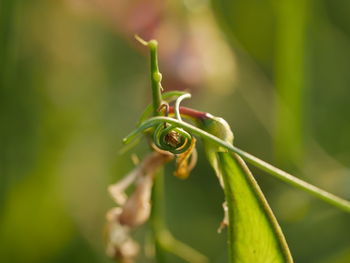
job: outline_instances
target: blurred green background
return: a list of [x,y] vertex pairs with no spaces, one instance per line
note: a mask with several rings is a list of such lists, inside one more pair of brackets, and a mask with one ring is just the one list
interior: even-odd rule
[[[193,99],[184,103],[224,118],[232,125],[237,146],[302,178],[350,200],[350,109],[350,0],[194,0],[172,1],[150,0],[145,1],[109,0],[0,0],[0,263],[112,262],[104,255],[103,232],[106,211],[114,205],[106,191],[107,186],[120,178],[133,167],[129,154],[119,155],[122,137],[134,128],[139,115],[150,100],[149,65],[147,52],[134,41],[133,34],[137,33],[146,39],[157,38],[160,45],[160,64],[165,89],[187,89],[193,93]],[[254,169],[254,173],[280,222],[296,263],[350,263],[350,216]],[[216,232],[223,215],[221,207],[223,195],[215,176],[201,155],[198,164],[188,180],[180,181],[171,175],[172,164],[166,177],[166,196],[167,222],[175,236],[208,255],[212,262],[226,262],[226,236]],[[141,157],[148,151],[146,143],[133,151]],[[135,233],[141,243],[147,231],[147,225]],[[183,262],[173,256],[168,262]]]

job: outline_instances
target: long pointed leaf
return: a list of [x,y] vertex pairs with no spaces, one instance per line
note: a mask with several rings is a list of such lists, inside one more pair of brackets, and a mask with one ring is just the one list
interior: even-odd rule
[[229,249],[230,263],[292,263],[293,261],[289,249],[279,225],[261,190],[245,163],[238,155],[225,152],[218,152],[217,154],[220,168],[223,176],[225,194],[229,213],[229,225],[228,229]]

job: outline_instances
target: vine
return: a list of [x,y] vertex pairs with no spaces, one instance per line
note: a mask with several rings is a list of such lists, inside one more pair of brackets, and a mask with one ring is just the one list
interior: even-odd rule
[[[224,190],[226,201],[224,205],[225,216],[221,226],[228,226],[230,262],[241,262],[254,263],[264,262],[271,258],[276,258],[278,262],[288,263],[293,262],[289,249],[282,232],[263,194],[243,160],[244,160],[269,174],[346,212],[350,213],[350,202],[304,181],[240,149],[233,145],[233,134],[226,121],[211,114],[180,106],[183,100],[191,98],[191,93],[176,91],[162,93],[163,89],[161,83],[162,76],[158,69],[157,50],[158,43],[154,40],[146,41],[136,36],[137,41],[149,48],[151,60],[151,70],[152,104],[147,106],[138,123],[138,127],[123,139],[124,144],[131,144],[143,135],[150,137],[150,145],[153,151],[126,177],[109,188],[111,195],[120,207],[112,209],[107,215],[108,227],[108,249],[110,256],[123,262],[131,262],[138,252],[137,245],[130,237],[131,231],[136,227],[143,224],[150,216],[152,235],[155,246],[155,257],[158,262],[165,262],[167,252],[173,253],[189,262],[197,263],[209,261],[204,255],[175,239],[167,229],[164,219],[163,165],[176,158],[176,170],[173,174],[182,179],[187,178],[197,161],[196,143],[198,138],[202,141],[209,161],[214,169]],[[134,183],[136,188],[128,199],[124,190]],[[240,232],[240,228],[250,230],[253,226],[261,229],[250,233]],[[246,246],[242,246],[239,242],[250,242],[258,239],[263,241]],[[235,218],[234,214],[239,214],[243,221]],[[252,217],[260,219],[255,222],[249,221]],[[261,246],[265,243],[269,244],[268,248]],[[261,250],[264,256],[256,254]],[[240,191],[243,197],[236,193]],[[247,211],[240,209],[244,206]]]

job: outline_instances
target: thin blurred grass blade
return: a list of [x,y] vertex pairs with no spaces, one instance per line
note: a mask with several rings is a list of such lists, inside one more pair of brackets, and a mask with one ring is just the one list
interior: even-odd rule
[[293,261],[286,241],[279,225],[260,188],[254,178],[252,174],[244,162],[238,155],[225,152],[217,152],[219,165],[223,178],[225,195],[228,207],[229,219],[228,235],[229,247],[229,258],[231,263],[292,263]]

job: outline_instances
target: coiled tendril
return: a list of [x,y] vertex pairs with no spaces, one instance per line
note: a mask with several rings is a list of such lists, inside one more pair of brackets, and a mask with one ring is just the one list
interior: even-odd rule
[[[173,124],[165,123],[160,123],[156,128],[153,134],[153,139],[154,143],[159,149],[164,150],[170,152],[174,154],[179,154],[183,153],[190,148],[193,137],[192,135],[181,128],[179,128]],[[191,96],[188,92],[178,97],[175,103],[174,110],[176,120],[182,121],[179,108],[181,101],[187,98],[190,98]]]

